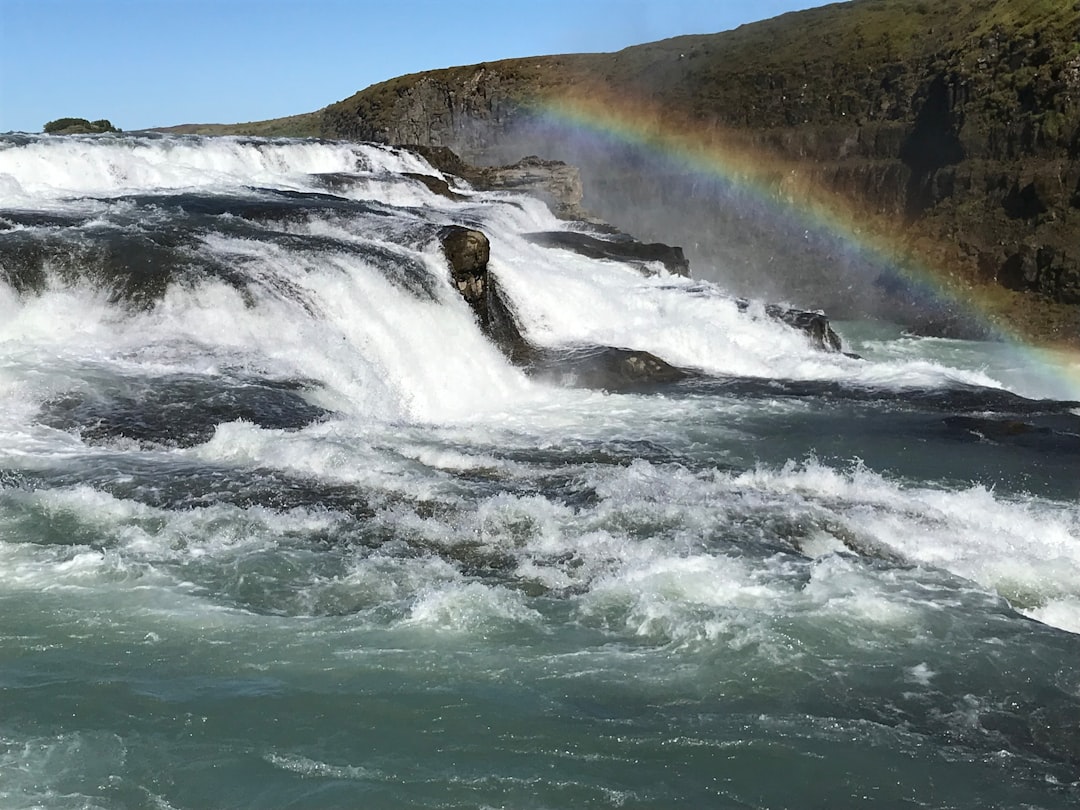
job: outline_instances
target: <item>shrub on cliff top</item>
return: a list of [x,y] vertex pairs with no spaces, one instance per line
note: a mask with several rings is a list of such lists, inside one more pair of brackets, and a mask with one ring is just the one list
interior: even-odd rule
[[44,132],[50,134],[89,134],[113,132],[121,131],[113,126],[109,120],[105,119],[96,120],[92,122],[83,118],[66,117],[47,122],[43,128]]

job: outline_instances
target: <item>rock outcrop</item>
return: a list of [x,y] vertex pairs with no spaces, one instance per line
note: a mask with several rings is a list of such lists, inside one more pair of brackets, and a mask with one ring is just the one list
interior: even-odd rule
[[47,134],[64,135],[87,134],[118,133],[122,131],[113,126],[109,119],[102,119],[91,121],[84,118],[76,118],[68,117],[50,121],[43,126],[43,132]]
[[676,367],[649,352],[614,347],[591,345],[579,345],[570,347],[548,348],[534,347],[525,368],[531,376],[568,386],[613,391],[641,390],[656,386],[665,385],[701,376],[696,372]]
[[[646,239],[670,239],[686,245],[692,261],[747,294],[767,293],[833,312],[921,318],[916,287],[902,282],[908,267],[933,267],[939,282],[963,297],[972,287],[997,286],[995,294],[983,296],[1006,326],[1028,326],[1048,337],[1075,338],[1080,276],[1080,5],[1069,0],[857,0],[778,17],[721,34],[681,37],[610,53],[510,60],[406,76],[374,86],[322,111],[325,136],[455,147],[471,162],[494,163],[531,153],[580,165],[587,194],[583,203],[600,217]],[[634,145],[566,138],[547,110],[563,102],[607,114],[645,133],[691,134],[703,154],[739,157],[736,181],[651,160],[649,137]],[[799,215],[824,205],[849,221],[844,231],[857,242],[886,239],[889,255],[876,257],[815,233],[813,220]],[[928,322],[956,322],[963,313],[947,312]]]
[[441,229],[439,236],[445,254],[450,265],[453,278],[459,289],[470,303],[483,294],[482,280],[486,274],[490,253],[490,243],[486,235],[479,231],[455,225],[449,225]]
[[[812,312],[768,303],[764,308],[767,316],[805,333],[816,347],[825,351],[842,351],[842,340],[832,327],[828,317],[821,311]],[[736,303],[741,312],[751,308],[751,302],[745,299],[736,299]]]
[[[425,158],[434,167],[445,173],[462,178],[477,190],[504,190],[525,193],[543,200],[558,217],[588,222],[594,219],[582,208],[583,186],[579,169],[562,161],[541,159],[535,156],[527,156],[514,163],[500,166],[474,166],[465,162],[452,150],[447,147],[424,145],[403,145]],[[426,184],[431,190],[444,196],[457,196],[448,188],[443,188],[438,178],[415,175],[408,175]]]
[[478,168],[473,185],[481,189],[519,191],[538,197],[546,203],[557,216],[566,219],[585,220],[588,216],[582,207],[583,189],[580,171],[562,161],[544,160],[535,156],[528,156],[515,163],[504,166]]
[[575,231],[554,231],[529,234],[528,238],[535,243],[550,247],[563,248],[594,259],[610,259],[634,265],[646,275],[654,274],[657,267],[661,266],[671,274],[686,277],[690,277],[690,266],[682,248],[661,243],[642,243],[616,231],[610,231],[602,237]]

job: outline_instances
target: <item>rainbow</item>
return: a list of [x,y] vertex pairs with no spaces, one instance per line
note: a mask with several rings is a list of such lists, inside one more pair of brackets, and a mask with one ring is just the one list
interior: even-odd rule
[[862,265],[901,278],[927,300],[939,302],[970,317],[1016,349],[1022,361],[1040,365],[1066,380],[1070,398],[1080,399],[1080,352],[1070,346],[1041,344],[1002,322],[1000,314],[1000,287],[966,283],[961,272],[916,258],[895,228],[836,193],[813,185],[797,162],[752,145],[737,131],[676,115],[659,104],[612,94],[595,86],[581,85],[540,100],[531,106],[532,120],[549,135],[632,146],[661,163],[723,184],[744,199],[752,199],[776,226],[800,233],[806,231],[833,244]]

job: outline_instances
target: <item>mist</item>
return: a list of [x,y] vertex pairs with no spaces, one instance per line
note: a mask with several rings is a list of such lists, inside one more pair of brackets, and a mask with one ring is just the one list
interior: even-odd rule
[[780,193],[737,184],[719,174],[689,169],[685,163],[647,147],[596,134],[572,134],[537,119],[524,117],[494,133],[489,121],[459,127],[453,148],[471,162],[487,165],[510,164],[528,155],[566,162],[579,168],[584,189],[583,207],[591,214],[638,239],[682,246],[696,278],[716,283],[733,295],[822,312],[837,320],[874,319],[894,322],[914,332],[989,338],[986,327],[959,303],[943,301],[937,290],[917,279],[901,257],[886,256],[861,246],[855,236],[823,226],[796,203],[784,199]]

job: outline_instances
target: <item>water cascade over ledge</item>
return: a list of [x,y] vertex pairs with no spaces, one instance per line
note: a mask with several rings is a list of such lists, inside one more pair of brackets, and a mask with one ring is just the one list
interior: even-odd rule
[[[1080,410],[1074,386],[1017,346],[908,336],[885,322],[832,324],[791,304],[742,300],[678,272],[667,253],[588,223],[559,219],[538,199],[508,191],[478,190],[407,151],[360,143],[118,135],[55,137],[0,135],[0,806],[5,808],[832,807],[1070,808],[1080,801]],[[471,259],[453,264],[453,240]]]

